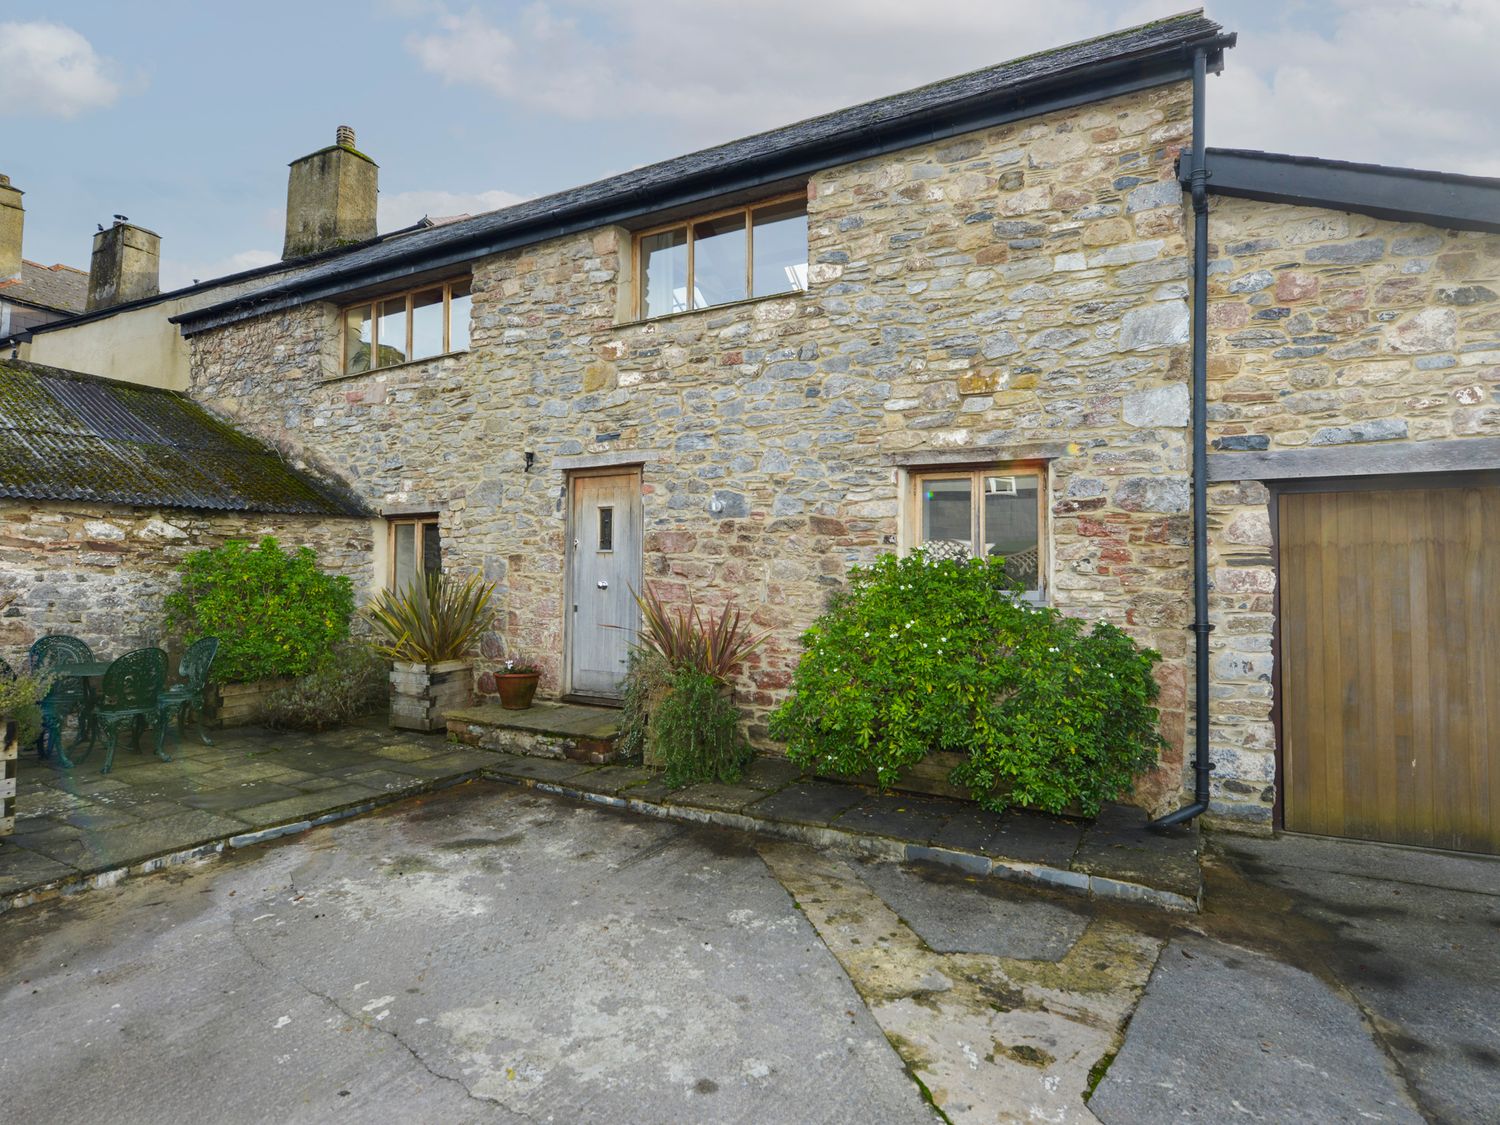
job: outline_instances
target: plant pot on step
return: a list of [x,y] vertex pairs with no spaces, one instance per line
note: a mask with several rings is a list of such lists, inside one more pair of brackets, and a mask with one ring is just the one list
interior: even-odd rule
[[517,710],[531,708],[540,677],[540,672],[509,672],[496,674],[494,678],[500,698],[500,703],[503,708]]

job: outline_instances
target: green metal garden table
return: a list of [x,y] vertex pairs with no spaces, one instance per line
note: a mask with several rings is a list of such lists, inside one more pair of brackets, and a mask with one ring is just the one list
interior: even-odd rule
[[[91,749],[97,734],[93,711],[98,692],[93,681],[101,679],[112,663],[109,659],[88,661],[61,663],[52,666],[50,670],[54,675],[79,679],[85,687],[84,706],[79,718],[79,734],[73,745],[74,750],[88,737]],[[65,748],[59,745],[57,749],[59,763],[66,768],[73,768],[74,763],[68,758]]]

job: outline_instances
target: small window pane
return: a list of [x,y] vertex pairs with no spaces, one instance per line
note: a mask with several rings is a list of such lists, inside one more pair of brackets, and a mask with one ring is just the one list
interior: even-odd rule
[[405,362],[407,355],[406,311],[407,305],[405,296],[381,302],[378,326],[378,352],[377,367],[384,367]]
[[441,288],[415,293],[412,298],[412,340],[411,359],[421,359],[440,354],[443,350],[443,294]]
[[451,287],[450,318],[450,351],[468,350],[470,344],[471,296],[471,283],[467,281],[453,283]]
[[346,310],[344,325],[346,354],[345,373],[355,373],[369,370],[371,355],[371,306],[362,306]]
[[642,284],[642,308],[644,317],[654,317],[684,311],[689,307],[687,291],[687,237],[685,227],[644,237],[641,242]]
[[808,284],[808,234],[805,202],[797,200],[756,210],[753,214],[754,296],[764,296],[778,293],[805,290]]
[[438,524],[431,522],[421,524],[422,536],[422,574],[440,573],[442,569],[441,550]]
[[1040,568],[1038,534],[1038,496],[1039,478],[1032,475],[986,475],[982,477],[984,490],[983,537],[985,555],[1006,558],[1005,571],[1029,590],[1038,590],[1040,582]]
[[394,524],[394,588],[399,591],[406,589],[412,582],[416,575],[415,536],[416,526],[410,523]]
[[599,542],[598,551],[613,551],[613,507],[600,507],[599,512]]
[[968,557],[972,552],[972,533],[971,480],[967,478],[953,479],[928,479],[922,482],[921,514],[922,518],[922,543],[937,548],[936,552],[946,557]]
[[747,297],[746,216],[742,213],[695,224],[693,234],[693,308],[703,308],[743,299]]

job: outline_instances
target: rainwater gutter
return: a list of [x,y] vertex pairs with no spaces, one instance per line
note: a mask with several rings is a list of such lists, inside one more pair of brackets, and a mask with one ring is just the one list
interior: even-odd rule
[[1195,636],[1194,767],[1194,801],[1151,822],[1150,827],[1163,829],[1190,821],[1208,810],[1210,798],[1209,717],[1209,635],[1213,628],[1208,615],[1206,410],[1208,224],[1207,171],[1205,160],[1205,96],[1207,52],[1200,46],[1193,55],[1193,137],[1189,175],[1194,222],[1193,287],[1191,318],[1191,408],[1194,621],[1191,626]]

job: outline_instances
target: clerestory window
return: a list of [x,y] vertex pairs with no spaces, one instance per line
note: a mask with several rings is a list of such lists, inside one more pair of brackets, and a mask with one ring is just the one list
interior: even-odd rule
[[808,230],[805,192],[793,197],[785,197],[708,214],[703,217],[641,232],[636,238],[636,276],[639,318],[647,319],[761,297],[806,290],[808,283]]
[[468,349],[471,303],[469,278],[402,291],[346,308],[342,312],[342,373],[354,374]]

